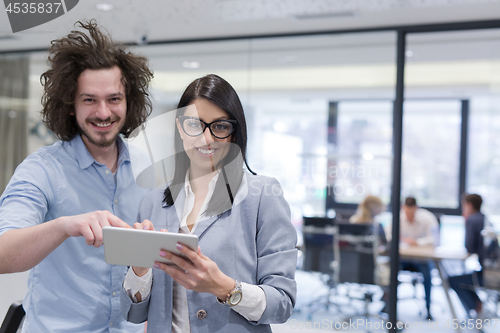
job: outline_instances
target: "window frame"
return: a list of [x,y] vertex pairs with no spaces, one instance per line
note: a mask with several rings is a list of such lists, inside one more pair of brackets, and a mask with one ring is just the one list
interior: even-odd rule
[[[467,99],[443,98],[441,100],[458,100],[461,104],[461,126],[460,130],[459,167],[458,191],[457,198],[458,206],[454,208],[436,207],[421,206],[424,208],[436,214],[455,215],[461,215],[461,195],[465,192],[467,177],[467,151],[468,147],[467,142],[468,137],[469,109],[470,101]],[[358,99],[360,100],[344,99],[346,100],[330,101],[328,120],[328,145],[337,145],[337,139],[333,133],[337,133],[338,115],[338,103],[357,101],[363,102],[378,101],[377,99]],[[357,208],[357,204],[337,202],[335,196],[332,186],[327,185],[327,194],[325,208],[327,211],[332,209],[334,210],[355,211]],[[434,100],[438,98],[420,99],[405,99],[405,101],[418,100]],[[388,210],[392,210],[392,195],[391,200],[388,205]],[[395,105],[395,101],[391,102]]]

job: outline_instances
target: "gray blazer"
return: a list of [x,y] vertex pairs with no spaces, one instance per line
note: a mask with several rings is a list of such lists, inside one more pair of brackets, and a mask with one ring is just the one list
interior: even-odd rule
[[[258,285],[264,290],[266,297],[266,309],[258,322],[250,322],[226,305],[219,304],[214,295],[187,290],[188,307],[192,333],[235,332],[271,332],[270,323],[285,323],[292,312],[296,295],[295,269],[297,264],[296,231],[291,222],[289,206],[283,197],[282,188],[276,179],[268,177],[251,175],[246,173],[231,209],[211,218],[199,222],[194,233],[199,236],[199,245],[203,253],[215,262],[223,273],[235,279],[251,284]],[[134,323],[148,322],[148,332],[171,332],[172,320],[172,279],[161,270],[153,269],[153,283],[150,296],[142,303],[133,303],[122,288],[121,305],[125,319]],[[158,189],[149,193],[142,201],[139,214],[140,220],[149,219],[154,223],[156,231],[166,227],[170,231],[178,231],[186,193],[181,190],[174,206],[168,207],[162,202],[164,189]]]

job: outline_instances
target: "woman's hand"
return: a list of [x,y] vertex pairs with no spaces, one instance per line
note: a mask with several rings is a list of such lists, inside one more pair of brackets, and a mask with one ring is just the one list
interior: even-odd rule
[[216,263],[202,253],[200,248],[196,251],[192,250],[186,246],[178,243],[176,248],[186,256],[188,260],[165,250],[160,251],[161,256],[173,262],[177,267],[158,262],[155,262],[155,268],[161,269],[170,276],[177,282],[186,288],[198,292],[208,292],[224,300],[226,299],[228,294],[235,288],[235,281],[220,271]]
[[[154,226],[152,222],[148,220],[145,220],[141,223],[138,222],[133,225],[134,229],[144,230],[148,230],[155,231]],[[140,277],[144,276],[148,271],[149,269],[150,268],[138,267],[133,266],[132,268],[135,274]],[[161,230],[165,230],[166,232],[166,229]]]

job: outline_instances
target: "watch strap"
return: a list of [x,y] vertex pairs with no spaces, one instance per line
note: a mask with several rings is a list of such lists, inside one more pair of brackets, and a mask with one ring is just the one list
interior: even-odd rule
[[238,292],[241,293],[242,293],[242,285],[240,281],[236,280],[235,281],[235,287],[227,296],[225,300],[221,300],[219,297],[216,297],[218,302],[221,304],[228,305],[232,306],[237,304],[230,304],[229,302],[229,298],[230,300],[231,296]]

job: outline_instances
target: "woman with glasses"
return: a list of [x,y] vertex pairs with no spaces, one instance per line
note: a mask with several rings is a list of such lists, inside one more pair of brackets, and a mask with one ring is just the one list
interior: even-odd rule
[[177,266],[155,263],[155,269],[131,267],[125,279],[121,297],[122,312],[127,320],[136,323],[148,321],[148,332],[272,332],[269,324],[285,322],[291,314],[295,302],[296,288],[294,277],[297,259],[296,232],[291,223],[289,206],[283,197],[282,188],[275,179],[257,175],[251,171],[246,162],[247,129],[242,105],[235,91],[228,82],[216,75],[208,75],[191,82],[178,103],[174,141],[176,153],[174,179],[166,188],[152,191],[141,203],[139,216],[141,223],[135,223],[135,228],[194,234],[199,236],[199,248],[193,250],[181,244],[176,245],[184,258],[162,250],[159,255],[171,261]]

